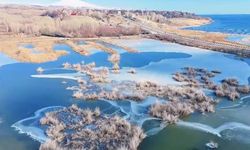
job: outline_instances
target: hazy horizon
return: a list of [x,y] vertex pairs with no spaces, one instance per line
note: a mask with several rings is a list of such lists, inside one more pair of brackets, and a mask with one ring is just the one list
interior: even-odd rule
[[201,1],[193,0],[186,1],[182,0],[158,0],[158,2],[153,2],[149,0],[145,0],[141,2],[130,0],[123,1],[111,0],[107,0],[103,1],[99,0],[36,0],[38,1],[26,0],[21,1],[19,0],[14,0],[10,1],[6,0],[0,0],[0,4],[12,4],[35,5],[46,5],[44,6],[53,5],[60,5],[77,7],[78,6],[84,6],[92,8],[103,8],[126,9],[131,9],[152,10],[181,11],[190,12],[202,15],[225,14],[250,14],[250,10],[249,8],[250,4],[250,0],[239,0],[235,1],[231,0],[222,0],[218,1],[214,0],[199,0]]

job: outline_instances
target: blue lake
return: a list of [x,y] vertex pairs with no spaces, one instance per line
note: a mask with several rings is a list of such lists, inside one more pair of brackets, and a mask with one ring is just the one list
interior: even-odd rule
[[[63,79],[32,78],[31,75],[37,74],[35,69],[41,66],[46,69],[44,74],[58,74],[71,73],[71,71],[63,70],[61,68],[62,63],[68,62],[73,63],[78,63],[83,61],[87,63],[94,62],[99,66],[113,67],[106,59],[110,56],[104,52],[96,52],[89,56],[82,56],[75,52],[65,45],[56,45],[54,49],[64,49],[68,51],[69,55],[61,57],[57,61],[39,64],[21,63],[10,64],[0,67],[0,117],[2,121],[0,125],[0,149],[7,150],[11,150],[16,149],[20,150],[39,149],[39,142],[34,140],[26,134],[20,134],[11,127],[14,123],[26,118],[32,117],[36,111],[47,107],[60,106],[69,106],[75,103],[84,108],[92,108],[99,107],[103,110],[110,108],[111,112],[116,109],[112,106],[116,105],[131,113],[133,117],[131,120],[135,122],[141,119],[130,110],[136,108],[139,112],[144,113],[147,111],[147,105],[156,100],[149,98],[148,102],[142,103],[121,102],[113,103],[105,101],[92,101],[76,100],[72,98],[72,91],[66,90],[68,86],[76,85],[75,80]],[[181,68],[189,66],[220,70],[223,73],[214,80],[219,81],[225,77],[232,76],[237,78],[243,83],[248,83],[248,79],[250,75],[249,59],[240,59],[231,55],[194,48],[147,39],[137,39],[135,40],[122,40],[121,42],[140,51],[139,53],[128,53],[121,50],[121,74],[113,76],[112,80],[139,80],[144,78],[162,83],[169,83],[171,80],[171,74],[176,71],[180,70]],[[168,149],[175,150],[198,149],[205,149],[204,145],[211,140],[218,142],[221,150],[232,150],[236,149],[243,150],[250,149],[250,137],[243,133],[249,133],[248,128],[241,128],[240,124],[250,127],[250,119],[244,115],[250,112],[249,97],[235,102],[230,102],[226,101],[217,106],[217,113],[202,115],[197,113],[183,120],[185,124],[174,125],[168,126],[155,135],[146,137],[138,149],[145,150],[157,150]],[[135,68],[138,73],[134,76],[124,73],[131,68]],[[212,133],[212,131],[219,132],[219,126],[225,127],[221,130],[222,138]],[[237,131],[230,130],[230,122],[236,122]],[[153,126],[153,121],[143,126],[145,129]],[[34,122],[30,121],[25,125],[35,126]],[[222,108],[229,106],[239,106],[228,109]],[[34,131],[31,127],[26,130]],[[62,84],[63,80],[68,83]],[[198,127],[203,126],[202,130]],[[147,117],[145,114],[141,116]]]
[[209,17],[213,19],[213,22],[210,24],[202,26],[196,27],[192,27],[188,29],[207,31],[210,32],[221,32],[233,34],[250,34],[250,15],[208,15],[204,17]]

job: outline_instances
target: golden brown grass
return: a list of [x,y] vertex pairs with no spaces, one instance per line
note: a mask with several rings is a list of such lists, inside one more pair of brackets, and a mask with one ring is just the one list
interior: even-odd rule
[[[72,9],[64,9],[48,7],[22,6],[7,6],[9,7],[0,6],[0,41],[1,39],[0,51],[19,61],[26,62],[33,62],[37,63],[51,61],[55,60],[59,57],[67,53],[64,51],[54,51],[52,46],[56,43],[64,43],[69,45],[72,49],[81,54],[88,55],[92,49],[99,49],[112,54],[116,54],[117,52],[111,48],[92,40],[87,40],[85,45],[79,45],[74,42],[82,38],[98,38],[98,40],[120,47],[129,52],[137,52],[137,50],[128,47],[124,45],[120,45],[110,38],[101,38],[104,37],[121,37],[133,35],[138,35],[142,33],[138,24],[143,24],[155,29],[176,35],[189,38],[229,45],[242,47],[242,44],[231,42],[225,40],[226,34],[218,33],[210,33],[199,31],[194,31],[182,29],[184,27],[193,26],[197,26],[209,23],[211,20],[204,18],[168,18],[158,13],[151,12],[140,14],[140,12],[125,12],[123,13],[93,10],[80,10],[79,15],[71,15],[71,13],[77,11]],[[38,53],[34,53],[29,49],[20,47],[19,45],[24,43],[33,44]],[[54,12],[59,14],[60,17],[52,17],[43,14]],[[49,36],[55,38],[42,37],[44,36]],[[57,38],[55,37],[65,37],[63,38]]]
[[199,19],[183,18],[172,18],[167,20],[170,22],[171,26],[174,26],[180,28],[188,27],[199,26],[211,23],[212,22],[208,19]]
[[[7,37],[9,38],[1,39],[0,49],[0,53],[1,52],[16,60],[23,62],[28,62],[39,63],[51,61],[58,59],[59,57],[67,54],[67,52],[63,50],[61,50],[57,51],[53,50],[53,46],[57,41],[57,40],[53,38],[41,37],[38,38],[34,37],[27,38],[15,37]],[[34,50],[36,50],[36,54],[30,49],[22,47],[20,46],[23,44],[30,44],[34,45]]]
[[73,16],[69,18],[67,18],[63,20],[54,19],[47,16],[26,16],[10,14],[6,13],[2,13],[0,16],[0,24],[2,24],[2,30],[13,34],[39,35],[58,35],[70,37],[79,37],[83,35],[83,33],[85,37],[92,37],[95,32],[95,31],[99,26],[100,25],[98,21],[90,17],[86,16]]
[[[14,35],[24,34],[27,35],[33,35],[37,36],[42,35],[56,36],[71,37],[88,37],[109,36],[132,35],[138,34],[141,32],[137,26],[128,26],[128,24],[121,16],[120,18],[114,15],[108,15],[103,12],[95,12],[78,15],[69,15],[76,10],[67,9],[44,7],[39,8],[35,7],[27,7],[21,6],[17,7],[11,6],[9,7],[0,7],[0,32],[7,33]],[[55,11],[59,16],[62,15],[62,17],[51,17],[43,14],[52,13]],[[124,22],[122,24],[120,20]]]
[[[66,38],[48,37],[42,36],[36,37],[30,36],[32,37],[26,36],[10,36],[4,35],[6,36],[0,36],[1,43],[0,46],[0,52],[1,52],[18,61],[23,62],[28,62],[39,63],[57,60],[60,56],[67,55],[67,51],[63,50],[59,50],[55,51],[52,47],[56,44],[65,44],[69,46],[75,51],[82,55],[88,55],[90,54],[92,50],[96,49],[104,51],[110,54],[115,54],[119,53],[115,50],[111,48],[96,42],[96,39],[80,38]],[[118,46],[129,52],[136,52],[137,50],[125,46],[121,46],[112,42],[112,38],[105,38],[104,42]],[[31,44],[35,47],[31,49],[21,46],[26,44]],[[83,41],[86,43],[82,45],[77,44],[78,41]],[[102,41],[102,38],[99,39]],[[111,42],[113,43],[108,43]]]

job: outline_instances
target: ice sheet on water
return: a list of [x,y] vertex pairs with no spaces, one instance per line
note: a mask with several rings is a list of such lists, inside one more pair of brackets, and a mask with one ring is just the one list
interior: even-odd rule
[[230,122],[223,124],[220,126],[216,128],[213,127],[208,125],[194,122],[187,122],[181,121],[176,124],[183,127],[185,127],[190,128],[208,133],[213,134],[224,139],[229,140],[235,140],[249,144],[250,144],[250,126],[237,122]]
[[[136,69],[137,74],[128,74],[127,71],[131,68],[122,68],[121,73],[119,74],[111,74],[109,79],[118,81],[124,80],[143,81],[147,80],[158,83],[165,84],[178,84],[172,80],[172,74],[184,67],[190,67],[206,68],[210,70],[218,70],[223,72],[215,78],[215,81],[219,81],[227,77],[236,77],[242,84],[246,84],[250,75],[250,68],[248,64],[243,61],[224,56],[227,54],[217,52],[173,44],[152,40],[144,39],[142,40],[130,40],[124,41],[128,46],[146,52],[180,52],[188,54],[192,56],[187,58],[169,59],[165,59],[158,62],[152,62],[146,66],[142,67]],[[124,102],[110,101],[106,101],[111,107],[113,112],[108,114],[115,114],[120,115],[131,122],[141,126],[145,123],[155,119],[147,115],[148,107],[157,101],[153,98],[150,98],[141,103],[129,101]],[[239,123],[226,123],[217,128],[212,127],[207,125],[198,123],[180,122],[178,125],[186,127],[190,127],[213,134],[226,139],[230,138],[238,140],[245,137],[243,133],[249,133],[249,126]],[[39,140],[44,139],[45,135],[39,133],[42,131],[37,128],[35,129],[26,125],[21,120],[21,123],[13,125],[15,127],[20,131],[22,131]],[[76,80],[82,74],[76,73],[71,74],[56,74],[34,75],[31,77],[44,78],[59,78]],[[159,123],[159,125],[148,127],[146,132],[149,136],[155,134],[165,127]],[[233,133],[233,136],[229,137],[229,133]]]
[[165,59],[159,62],[153,62],[146,66],[136,69],[142,72],[149,72],[155,76],[156,79],[159,76],[165,76],[169,79],[171,74],[177,71],[184,67],[189,67],[206,68],[210,70],[218,70],[223,73],[219,75],[215,78],[215,81],[219,81],[227,77],[234,77],[238,79],[242,84],[248,84],[248,79],[250,75],[250,67],[247,63],[243,61],[238,59],[234,59],[233,55],[203,49],[185,46],[180,45],[176,44],[163,42],[155,40],[145,39],[133,39],[131,40],[120,40],[118,44],[125,44],[130,47],[137,49],[142,52],[176,52],[188,54],[192,56],[187,58],[169,59]]
[[12,125],[12,127],[16,129],[20,134],[26,134],[35,140],[42,143],[46,141],[47,138],[43,129],[41,127],[40,129],[39,123],[40,119],[44,116],[46,112],[52,111],[63,108],[64,107],[58,106],[53,106],[51,107],[47,107],[40,109],[35,112],[34,116],[29,117],[21,120]]
[[41,78],[56,79],[64,79],[77,80],[80,76],[84,76],[82,74],[78,73],[63,73],[61,74],[45,74],[31,75],[31,77],[36,78]]
[[[106,109],[101,110],[102,114],[107,116],[112,115],[119,115],[126,119],[132,123],[142,127],[145,122],[149,120],[153,120],[157,119],[152,117],[147,114],[148,108],[150,105],[156,102],[156,98],[150,97],[149,98],[142,102],[124,101],[116,101],[100,100],[110,104],[110,107],[104,108]],[[13,129],[14,128],[22,134],[26,134],[32,138],[42,143],[46,141],[47,137],[45,134],[45,129],[40,126],[39,120],[44,116],[46,112],[52,111],[64,108],[65,107],[56,106],[53,106],[49,107],[43,108],[35,112],[35,115],[21,120],[12,125]],[[153,134],[158,132],[160,128],[164,127],[160,123],[159,126],[155,126],[151,128],[149,128],[150,131],[150,135],[154,135]],[[110,110],[114,111],[113,112],[105,113]]]
[[[141,40],[125,40],[127,45],[138,49],[143,52],[179,52],[191,55],[192,57],[185,58],[171,59],[164,59],[158,62],[152,62],[146,66],[140,67],[141,68],[136,68],[137,74],[133,75],[128,75],[127,72],[130,68],[123,67],[120,74],[115,75],[111,74],[111,79],[114,78],[114,80],[127,80],[131,79],[138,80],[143,80],[147,79],[151,81],[171,84],[176,83],[172,79],[171,75],[175,72],[180,71],[181,68],[186,67],[190,67],[206,68],[210,70],[218,70],[223,73],[215,77],[214,81],[219,81],[225,78],[230,77],[234,77],[238,79],[242,84],[248,84],[248,78],[250,75],[250,67],[248,64],[241,60],[230,57],[224,56],[230,54],[227,54],[196,48],[189,47],[176,44],[160,42],[160,41],[145,39]],[[122,39],[121,43],[125,41]],[[34,77],[39,77],[38,75]],[[136,60],[133,62],[136,63]]]
[[[142,102],[126,101],[116,101],[100,100],[110,104],[110,106],[102,110],[102,114],[108,115],[119,115],[126,119],[132,123],[142,127],[146,126],[144,129],[147,135],[151,136],[156,134],[166,127],[166,123],[162,122],[158,119],[150,116],[147,113],[149,106],[157,102],[157,99],[153,97],[149,97],[149,98]],[[213,134],[223,139],[228,140],[237,140],[249,144],[250,138],[250,126],[237,122],[231,122],[225,123],[217,127],[213,127],[208,125],[196,122],[187,122],[181,121],[176,124],[179,126],[193,129],[208,133]],[[43,117],[46,112],[51,111],[55,111],[53,110],[64,108],[62,107],[57,106],[53,107],[48,107],[38,110],[35,115],[19,121],[12,126],[20,132],[18,133],[27,134],[32,138],[42,143],[47,139],[44,129],[39,124],[39,120]],[[113,111],[108,113],[109,109]],[[153,120],[156,123],[152,123]]]

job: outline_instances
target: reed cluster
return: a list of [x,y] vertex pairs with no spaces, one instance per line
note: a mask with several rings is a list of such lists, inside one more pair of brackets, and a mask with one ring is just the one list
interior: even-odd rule
[[52,112],[48,112],[40,121],[42,126],[47,126],[46,134],[50,139],[41,145],[40,150],[67,150],[74,149],[78,150],[87,149],[91,149],[114,150],[119,149],[136,150],[139,144],[145,137],[145,135],[140,127],[135,126],[131,124],[127,121],[117,116],[113,116],[109,117],[105,116],[102,116],[100,111],[97,107],[95,110],[86,109],[82,109],[75,105],[71,105],[73,106]]

